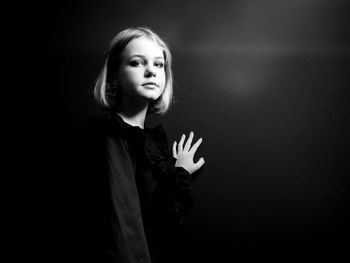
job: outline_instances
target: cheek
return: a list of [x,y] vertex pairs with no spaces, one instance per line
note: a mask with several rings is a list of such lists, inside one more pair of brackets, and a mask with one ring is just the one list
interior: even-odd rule
[[137,73],[131,70],[124,70],[126,69],[119,71],[119,75],[120,85],[123,86],[131,86],[135,85],[136,82],[138,82],[138,78]]

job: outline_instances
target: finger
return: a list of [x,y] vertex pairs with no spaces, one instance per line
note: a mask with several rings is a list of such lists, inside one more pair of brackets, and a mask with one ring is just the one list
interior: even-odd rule
[[195,165],[198,171],[198,169],[199,169],[204,165],[205,161],[203,157],[201,157],[195,164]]
[[184,151],[183,150],[183,144],[185,140],[186,136],[183,134],[181,137],[181,138],[178,144],[178,149],[177,153]]
[[197,141],[192,147],[189,152],[193,154],[193,156],[196,152],[198,148],[201,144],[203,140],[202,138],[198,139]]
[[189,137],[184,147],[184,151],[189,151],[191,146],[194,135],[195,134],[191,131],[189,135]]
[[177,153],[176,149],[177,143],[178,142],[174,141],[172,149],[173,155],[173,157],[177,159]]

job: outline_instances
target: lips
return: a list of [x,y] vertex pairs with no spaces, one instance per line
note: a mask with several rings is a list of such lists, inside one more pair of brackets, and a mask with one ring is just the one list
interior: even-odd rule
[[152,82],[148,82],[141,85],[144,86],[155,87],[159,87],[158,86],[156,83]]

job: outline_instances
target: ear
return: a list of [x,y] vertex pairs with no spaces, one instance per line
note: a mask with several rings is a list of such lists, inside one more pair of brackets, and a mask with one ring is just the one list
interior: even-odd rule
[[113,76],[112,76],[108,78],[107,81],[107,82],[110,86],[111,87],[115,88],[119,86],[119,83],[117,79]]

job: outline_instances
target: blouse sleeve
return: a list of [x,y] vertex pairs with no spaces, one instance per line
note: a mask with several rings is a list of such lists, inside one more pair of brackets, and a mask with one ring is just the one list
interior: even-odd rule
[[181,167],[175,167],[175,159],[171,157],[168,161],[162,162],[159,164],[160,168],[165,174],[168,181],[170,190],[169,195],[170,207],[170,211],[171,217],[174,223],[178,224],[182,224],[186,222],[193,207],[194,201],[192,190],[192,177],[190,173],[185,169]]
[[157,163],[160,170],[162,170],[167,182],[167,187],[163,190],[168,192],[167,193],[169,204],[169,212],[172,220],[177,224],[181,224],[185,222],[193,208],[194,200],[192,192],[192,176],[188,171],[181,167],[175,167],[176,159],[170,155],[170,149],[167,137],[165,132],[161,126],[157,126],[150,134],[146,134],[146,142],[145,146],[146,154],[152,163]]
[[173,198],[174,206],[174,211],[176,215],[178,222],[181,224],[186,221],[190,212],[193,208],[194,200],[192,192],[192,177],[188,171],[181,167],[174,167],[175,172],[175,178],[174,200]]

